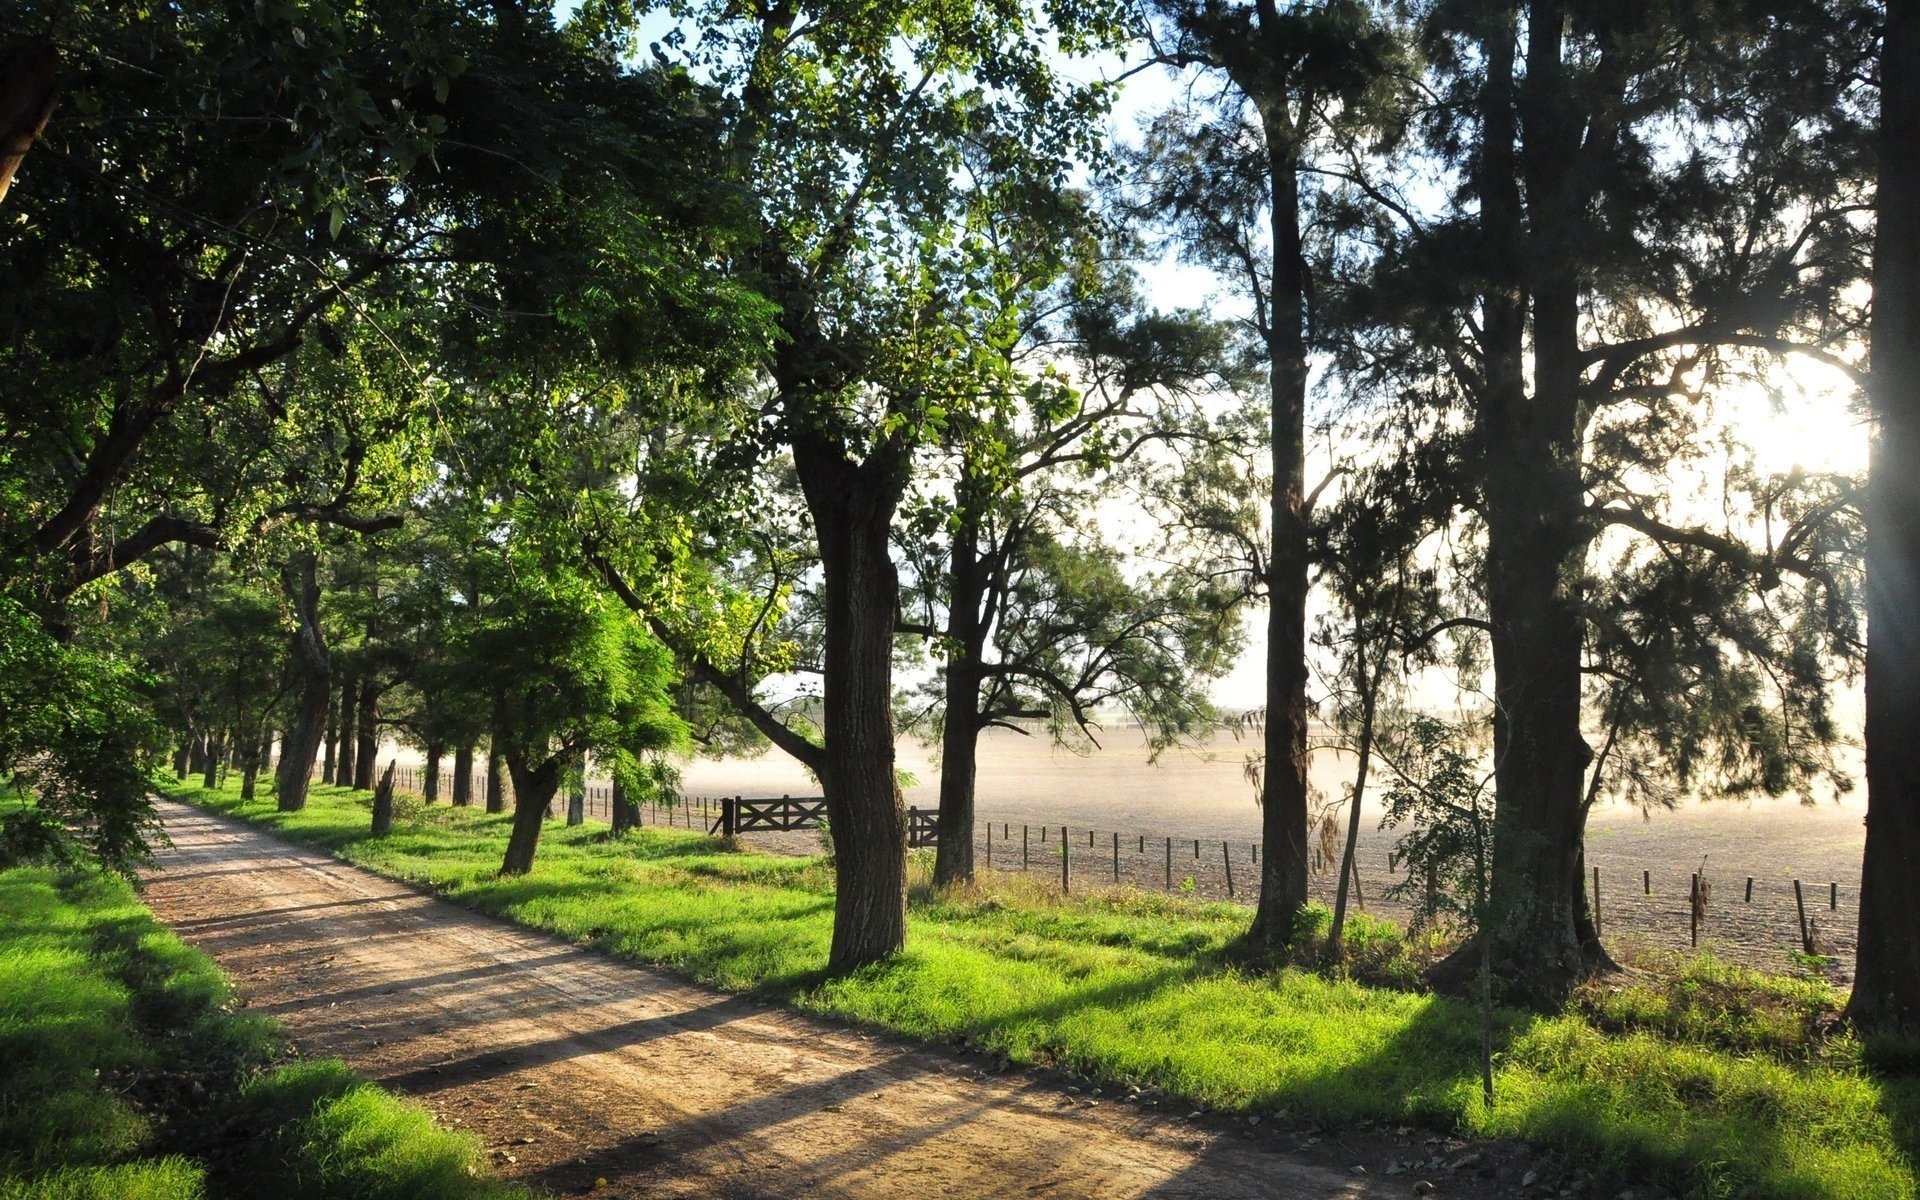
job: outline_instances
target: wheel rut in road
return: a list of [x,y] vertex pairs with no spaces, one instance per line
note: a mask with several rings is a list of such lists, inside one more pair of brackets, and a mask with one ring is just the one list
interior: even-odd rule
[[443,1123],[481,1136],[501,1173],[562,1194],[757,1197],[1071,1197],[1320,1198],[1404,1195],[1407,1188],[1303,1159],[1224,1129],[1085,1098],[1026,1072],[995,1073],[973,1060],[710,989],[501,922],[188,805],[159,803],[172,846],[159,852],[143,898],[156,914],[223,965],[250,1009],[277,1017],[305,1057],[338,1056],[366,1075],[429,1106]]

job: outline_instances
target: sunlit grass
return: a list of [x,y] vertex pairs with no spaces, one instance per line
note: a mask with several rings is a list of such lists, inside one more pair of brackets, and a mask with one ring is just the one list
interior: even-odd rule
[[[198,1200],[202,1197],[272,1196],[279,1200],[384,1197],[429,1200],[508,1200],[528,1193],[487,1179],[473,1138],[436,1128],[425,1111],[362,1082],[337,1062],[275,1068],[283,1042],[273,1022],[235,1013],[229,983],[212,961],[153,920],[122,880],[95,874],[19,869],[0,873],[0,1200]],[[213,1129],[224,1133],[221,1169],[212,1173],[198,1160]]]
[[[798,1007],[1113,1081],[1161,1088],[1188,1101],[1229,1110],[1275,1110],[1332,1124],[1373,1119],[1538,1142],[1612,1179],[1651,1178],[1693,1197],[1912,1197],[1920,1082],[1875,1076],[1852,1040],[1819,1036],[1837,998],[1823,982],[1763,977],[1703,959],[1627,986],[1601,985],[1558,1018],[1498,1011],[1496,1104],[1484,1107],[1478,1079],[1479,1013],[1458,1000],[1296,971],[1252,971],[1236,964],[1232,946],[1245,927],[1245,909],[1125,890],[1066,900],[1022,875],[993,876],[965,895],[939,896],[916,886],[907,950],[892,961],[837,979],[823,975],[831,927],[832,873],[818,860],[726,852],[715,839],[684,830],[649,828],[615,840],[600,826],[549,825],[532,875],[496,878],[510,817],[417,805],[390,837],[370,839],[365,795],[316,787],[306,812],[280,815],[265,797],[242,807],[235,791],[176,793],[476,907],[625,956],[668,965],[726,989],[752,989]],[[1404,956],[1390,927],[1363,922],[1355,935],[1384,978],[1398,978]]]

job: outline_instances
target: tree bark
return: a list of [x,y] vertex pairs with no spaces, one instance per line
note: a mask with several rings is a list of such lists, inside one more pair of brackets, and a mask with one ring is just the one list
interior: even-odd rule
[[499,749],[500,739],[496,736],[489,739],[485,785],[485,812],[495,814],[505,812],[504,790],[502,784],[503,766]]
[[311,767],[333,694],[331,666],[318,611],[319,595],[316,555],[307,552],[290,559],[283,568],[282,583],[296,617],[294,656],[301,678],[301,688],[292,723],[288,727],[276,781],[277,805],[280,811],[300,811],[306,805]]
[[322,783],[333,785],[336,781],[337,750],[339,738],[339,720],[340,714],[337,696],[330,688],[327,703],[324,730],[324,749],[321,776]]
[[376,675],[370,670],[361,678],[356,728],[357,736],[356,758],[353,786],[360,791],[373,789],[378,753],[377,726],[377,710],[381,691]]
[[4,201],[17,171],[29,150],[42,134],[57,102],[59,57],[54,44],[41,37],[15,47],[0,62],[0,201]]
[[181,741],[175,752],[173,763],[173,769],[177,779],[183,781],[187,777],[192,750],[191,737]]
[[824,592],[824,743],[821,774],[834,844],[837,893],[829,971],[842,972],[889,957],[904,946],[906,906],[906,819],[895,778],[892,709],[892,652],[898,605],[898,577],[889,553],[892,518],[906,482],[909,463],[905,450],[890,443],[873,448],[864,462],[850,463],[841,447],[805,428],[793,439],[794,458],[819,541]]
[[470,807],[472,800],[471,789],[473,766],[474,746],[472,742],[462,742],[455,748],[451,800],[454,807]]
[[440,777],[440,762],[445,748],[437,738],[428,738],[425,746],[422,782],[423,803],[434,804],[438,798]]
[[622,783],[616,778],[612,784],[611,795],[611,817],[612,831],[616,836],[638,827],[640,822],[639,804],[628,797]]
[[[1302,252],[1297,138],[1286,103],[1269,100],[1263,107],[1271,207],[1272,266],[1268,339],[1271,445],[1270,545],[1267,567],[1268,643],[1261,807],[1263,847],[1260,894],[1250,937],[1270,956],[1285,952],[1299,913],[1306,903],[1309,872],[1306,619],[1310,558],[1304,478],[1305,415],[1308,374],[1305,339],[1306,272]],[[1286,96],[1285,80],[1266,82],[1266,96]]]
[[954,652],[946,667],[937,837],[933,883],[943,887],[974,880],[975,795],[977,772],[977,743],[980,732],[980,690],[984,635],[982,616],[985,583],[978,553],[978,525],[971,515],[978,509],[963,489],[957,504],[963,516],[952,543],[947,633]]
[[188,775],[202,775],[206,769],[207,749],[207,735],[203,729],[192,734],[189,745]]
[[506,765],[512,776],[515,795],[515,807],[510,838],[500,873],[503,877],[527,874],[533,865],[546,811],[561,779],[562,763],[560,757],[550,757],[537,768],[530,768],[517,754],[506,757]]
[[390,760],[374,791],[370,831],[373,836],[382,836],[392,832],[394,807],[394,774],[397,760]]
[[208,789],[216,788],[219,784],[220,769],[223,764],[225,748],[221,732],[211,731],[207,736],[205,760],[202,776],[202,787]]
[[[1510,13],[1489,33],[1479,183],[1489,260],[1504,265],[1509,277],[1485,299],[1486,380],[1476,427],[1487,538],[1486,585],[1494,670],[1495,813],[1488,899],[1478,936],[1488,944],[1461,950],[1453,966],[1477,972],[1483,955],[1511,1001],[1549,1008],[1560,1004],[1593,964],[1579,930],[1586,768],[1593,756],[1581,733],[1583,603],[1579,588],[1588,543],[1580,465],[1579,289],[1572,246],[1580,208],[1571,175],[1580,140],[1562,64],[1565,15],[1549,2],[1528,9],[1525,83],[1515,89],[1514,17]],[[1526,323],[1529,297],[1532,311],[1532,395],[1527,394]]]
[[1920,908],[1920,718],[1920,254],[1920,5],[1913,0],[1888,0],[1882,53],[1880,159],[1872,318],[1872,374],[1869,390],[1875,424],[1867,499],[1867,585],[1868,633],[1865,730],[1868,806],[1862,874],[1856,974],[1847,1016],[1862,1031],[1920,1039],[1920,942],[1913,925]]
[[353,669],[349,668],[342,673],[340,689],[339,728],[340,741],[334,782],[341,786],[350,786],[355,776],[357,749],[358,702],[359,688]]

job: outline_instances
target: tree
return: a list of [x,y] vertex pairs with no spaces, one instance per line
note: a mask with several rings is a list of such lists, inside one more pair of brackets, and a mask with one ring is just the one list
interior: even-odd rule
[[[1429,415],[1409,420],[1449,446],[1484,548],[1480,613],[1467,614],[1491,642],[1496,810],[1489,916],[1477,936],[1489,940],[1494,974],[1517,1000],[1552,1006],[1605,955],[1583,920],[1581,850],[1593,752],[1582,733],[1593,614],[1609,605],[1598,557],[1624,540],[1644,555],[1703,552],[1761,596],[1793,579],[1805,643],[1846,651],[1846,506],[1798,504],[1799,518],[1760,547],[1747,540],[1772,514],[1729,515],[1724,529],[1704,528],[1675,506],[1668,470],[1701,451],[1694,439],[1713,396],[1792,354],[1848,369],[1839,353],[1859,320],[1844,298],[1859,269],[1858,106],[1849,93],[1858,9],[1842,6],[1747,6],[1717,3],[1613,10],[1487,2],[1435,7],[1424,32],[1436,104],[1423,120],[1426,161],[1450,169],[1451,200],[1436,217],[1391,185],[1356,177],[1352,185],[1377,204],[1379,254],[1354,295],[1396,326],[1349,356],[1361,376],[1386,366],[1387,387]],[[1665,133],[1677,119],[1717,131],[1683,156],[1665,156]],[[1791,762],[1796,773],[1821,767],[1818,724],[1797,731],[1814,753]],[[1723,641],[1721,652],[1735,656],[1766,648]],[[1475,969],[1476,946],[1457,965]]]
[[1356,470],[1337,499],[1316,522],[1316,557],[1322,564],[1321,580],[1338,608],[1323,618],[1316,641],[1333,656],[1333,724],[1348,736],[1356,759],[1327,952],[1337,962],[1341,957],[1350,887],[1359,887],[1355,857],[1363,804],[1383,724],[1392,723],[1411,668],[1433,664],[1432,637],[1413,641],[1438,621],[1437,569],[1431,548],[1422,549],[1431,534],[1445,526],[1446,513],[1425,507],[1421,489],[1411,486],[1414,466],[1405,459],[1392,459],[1368,469]]
[[1920,909],[1920,756],[1912,732],[1920,726],[1920,529],[1920,323],[1920,118],[1920,7],[1911,0],[1888,0],[1881,52],[1878,217],[1873,269],[1872,374],[1869,386],[1875,429],[1867,506],[1867,569],[1866,764],[1868,806],[1856,977],[1847,1015],[1862,1030],[1920,1038],[1920,942],[1912,931],[1913,914]]
[[1239,638],[1235,589],[1204,577],[1169,536],[1150,554],[1127,555],[1101,533],[1095,514],[1102,500],[1121,492],[1123,472],[1161,476],[1214,440],[1233,436],[1194,410],[1237,378],[1227,331],[1189,315],[1141,312],[1130,278],[1083,263],[1052,297],[1037,297],[1027,306],[1035,315],[1012,364],[1016,385],[1001,400],[952,417],[939,461],[923,470],[898,538],[907,573],[901,630],[927,640],[942,667],[926,687],[941,746],[937,885],[972,881],[977,742],[981,732],[1022,718],[1045,720],[1057,742],[1093,742],[1097,707],[1120,704],[1140,722],[1155,750],[1212,723],[1204,686],[1226,669]]
[[[892,654],[899,595],[890,535],[919,448],[930,443],[949,416],[988,394],[1018,317],[1004,300],[1021,275],[1058,269],[1047,259],[1008,260],[987,233],[988,220],[1046,223],[1057,210],[1069,162],[1090,152],[1103,89],[1072,85],[1048,61],[1051,50],[1077,55],[1118,35],[1121,10],[1094,4],[1042,14],[1019,2],[913,3],[888,7],[772,2],[712,7],[702,28],[699,51],[738,99],[729,138],[733,162],[752,199],[752,228],[735,261],[775,307],[776,343],[762,364],[760,411],[746,430],[788,454],[810,517],[821,573],[823,743],[815,745],[763,711],[754,723],[822,780],[835,844],[836,902],[830,968],[846,970],[894,954],[905,938],[905,817],[893,771]],[[749,709],[757,704],[748,688],[726,693]],[[695,665],[703,677],[724,683],[725,674]]]
[[1228,81],[1211,120],[1177,109],[1158,120],[1141,161],[1146,168],[1143,207],[1172,227],[1174,239],[1188,257],[1222,272],[1252,303],[1251,325],[1265,351],[1269,390],[1270,467],[1265,544],[1256,574],[1267,598],[1267,687],[1260,792],[1264,854],[1252,938],[1272,955],[1288,946],[1308,889],[1308,604],[1312,499],[1306,478],[1312,291],[1306,228],[1313,202],[1312,180],[1322,164],[1363,132],[1399,122],[1398,46],[1395,37],[1365,3],[1293,4],[1178,0],[1161,6],[1172,27],[1172,42],[1159,56],[1175,66],[1203,65]]
[[[430,456],[417,452],[445,380],[472,365],[450,351],[480,341],[500,360],[555,326],[556,296],[578,307],[609,279],[601,261],[642,262],[667,293],[681,282],[656,256],[661,239],[619,238],[615,254],[593,236],[546,244],[537,234],[611,211],[586,200],[677,173],[661,164],[681,152],[694,100],[684,72],[626,70],[601,46],[515,4],[487,8],[378,2],[265,8],[197,3],[168,6],[133,24],[116,4],[27,4],[7,32],[52,50],[63,116],[47,124],[10,193],[0,239],[0,337],[8,349],[10,402],[0,416],[6,483],[0,519],[0,587],[64,638],[73,634],[78,600],[105,599],[129,569],[169,545],[222,548],[269,542],[265,560],[282,558],[289,529],[320,524],[360,533],[396,526]],[[1,84],[6,170],[19,167],[21,116],[33,127],[48,56],[35,48],[30,70]],[[620,232],[643,232],[658,214],[626,207]],[[490,313],[483,336],[449,317]],[[440,371],[418,368],[432,344]]]
[[333,670],[321,622],[317,554],[309,551],[293,555],[285,564],[282,574],[287,603],[294,616],[292,654],[301,689],[284,740],[276,781],[276,800],[280,812],[300,811],[305,807],[311,768],[323,733],[333,695]]
[[523,874],[532,868],[546,808],[569,771],[589,752],[616,764],[626,794],[645,794],[648,778],[634,766],[643,757],[685,748],[687,729],[672,708],[670,691],[673,681],[672,657],[637,618],[583,578],[567,575],[512,578],[484,615],[467,630],[458,649],[470,689],[487,697],[496,716],[499,741],[495,748],[511,774],[515,796],[513,827],[500,873]]

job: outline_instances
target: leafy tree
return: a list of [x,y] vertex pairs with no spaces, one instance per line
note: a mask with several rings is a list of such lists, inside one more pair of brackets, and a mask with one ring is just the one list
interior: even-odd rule
[[[1517,999],[1551,1005],[1605,955],[1582,917],[1581,847],[1594,753],[1582,735],[1589,676],[1613,651],[1596,643],[1596,626],[1621,607],[1619,548],[1645,563],[1664,555],[1706,555],[1752,599],[1777,592],[1786,644],[1711,640],[1719,655],[1799,665],[1794,681],[1741,719],[1700,730],[1708,738],[1767,729],[1764,711],[1799,724],[1774,786],[1826,769],[1819,712],[1796,711],[1795,691],[1829,686],[1823,657],[1796,648],[1849,649],[1849,511],[1792,488],[1789,523],[1756,545],[1785,493],[1731,505],[1723,528],[1697,524],[1672,486],[1672,470],[1706,453],[1700,431],[1714,396],[1758,377],[1778,356],[1801,355],[1847,369],[1838,353],[1859,321],[1845,300],[1860,259],[1856,8],[1712,3],[1621,9],[1486,1],[1433,7],[1423,32],[1434,104],[1422,117],[1423,164],[1443,168],[1449,197],[1438,214],[1381,176],[1352,183],[1374,202],[1376,255],[1344,298],[1381,319],[1380,336],[1354,339],[1342,365],[1406,405],[1405,423],[1458,464],[1454,479],[1485,555],[1473,584],[1484,607],[1468,616],[1491,642],[1497,806],[1489,920],[1493,972]],[[1668,154],[1674,123],[1716,132]],[[1677,587],[1664,593],[1684,606],[1706,598]],[[1663,686],[1705,686],[1693,674]]]
[[1864,1030],[1920,1038],[1920,940],[1913,937],[1912,914],[1920,909],[1920,753],[1915,750],[1914,730],[1920,727],[1920,531],[1920,334],[1920,72],[1920,7],[1910,0],[1888,0],[1881,53],[1878,218],[1873,270],[1872,375],[1869,387],[1876,427],[1867,504],[1868,638],[1866,680],[1867,837],[1862,879],[1857,969],[1847,1017]]
[[[849,969],[896,952],[905,939],[905,818],[894,774],[891,667],[899,592],[890,534],[919,449],[932,443],[951,415],[996,392],[1017,313],[1006,301],[1024,276],[1058,270],[1047,257],[1010,258],[992,232],[1020,220],[1043,229],[1058,209],[1069,162],[1091,154],[1103,89],[1071,85],[1053,65],[1054,52],[1076,55],[1121,33],[1119,7],[1075,5],[1042,12],[1011,0],[871,6],[773,2],[702,9],[696,57],[736,98],[730,148],[753,205],[751,234],[736,258],[746,278],[776,306],[777,344],[763,362],[760,412],[749,428],[789,454],[810,518],[822,575],[823,742],[815,746],[763,711],[754,724],[808,766],[824,785],[835,844],[836,912],[830,966]],[[728,696],[751,710],[758,702],[738,687]],[[697,673],[724,683],[726,674],[696,666]],[[1023,251],[1045,245],[1041,238],[1022,238]]]
[[508,579],[485,613],[466,630],[457,648],[469,690],[484,696],[496,718],[496,747],[513,779],[516,809],[501,874],[523,874],[532,868],[546,808],[566,776],[589,752],[615,765],[627,797],[645,795],[652,777],[638,766],[644,757],[684,749],[687,729],[671,706],[672,655],[647,632],[642,622],[599,589],[577,576],[536,576]]
[[7,772],[10,795],[0,803],[0,864],[13,865],[25,861],[92,861],[125,874],[148,860],[148,843],[157,830],[146,773],[162,745],[162,731],[144,694],[145,682],[117,649],[79,638],[57,639],[46,630],[34,606],[0,589],[0,764]]
[[1185,256],[1219,271],[1251,304],[1250,324],[1265,352],[1269,390],[1270,471],[1265,544],[1253,559],[1268,605],[1267,685],[1260,794],[1264,852],[1253,938],[1273,954],[1288,946],[1308,887],[1308,604],[1312,499],[1306,477],[1310,356],[1316,336],[1309,238],[1319,174],[1367,133],[1401,121],[1399,43],[1375,7],[1362,2],[1233,4],[1218,0],[1174,0],[1159,6],[1170,30],[1158,56],[1174,66],[1198,66],[1225,82],[1208,103],[1173,109],[1155,123],[1143,156],[1143,208],[1168,226]]
[[[977,740],[982,731],[1023,718],[1045,720],[1062,743],[1093,741],[1096,708],[1114,703],[1130,710],[1157,749],[1212,723],[1204,686],[1226,669],[1239,636],[1235,590],[1203,578],[1169,538],[1154,555],[1126,557],[1098,528],[1097,507],[1119,489],[1122,472],[1161,474],[1174,470],[1179,456],[1226,434],[1196,410],[1195,398],[1210,396],[1237,375],[1226,331],[1185,314],[1141,313],[1129,279],[1084,266],[1065,282],[1061,295],[1029,303],[1036,314],[1063,307],[1061,320],[1033,320],[1021,346],[1010,348],[1017,386],[1004,397],[951,418],[941,459],[924,469],[900,530],[901,557],[908,570],[901,630],[927,639],[942,666],[927,686],[940,740],[939,838],[933,877],[938,885],[972,880]],[[1038,368],[1022,368],[1028,355],[1043,360]]]
[[1355,857],[1362,809],[1382,725],[1393,725],[1401,711],[1410,670],[1434,663],[1433,638],[1421,634],[1436,624],[1441,603],[1430,535],[1445,526],[1446,512],[1435,513],[1422,506],[1423,490],[1411,485],[1414,471],[1406,460],[1396,460],[1358,471],[1316,523],[1316,557],[1322,564],[1320,581],[1337,606],[1322,619],[1316,640],[1332,657],[1333,724],[1347,736],[1356,759],[1328,949],[1336,961],[1341,955],[1350,886],[1358,887]]

